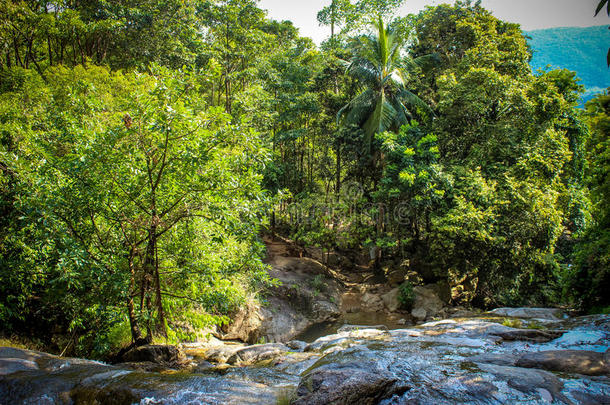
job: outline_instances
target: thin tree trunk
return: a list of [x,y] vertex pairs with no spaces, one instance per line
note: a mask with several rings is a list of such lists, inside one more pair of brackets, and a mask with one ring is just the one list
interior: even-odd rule
[[52,66],[53,64],[52,48],[51,44],[51,40],[49,36],[47,36],[47,44],[49,59],[49,66]]
[[13,38],[13,42],[15,54],[15,65],[23,67],[23,64],[19,53],[19,49],[16,38],[14,36]]
[[159,267],[158,255],[157,240],[155,235],[154,240],[155,263],[154,268],[155,283],[157,310],[157,331],[163,336],[167,339],[167,333],[165,321],[165,314],[163,306],[160,282]]
[[335,177],[336,177],[335,188],[336,198],[338,202],[340,194],[341,186],[341,165],[340,146],[339,142],[337,139],[336,152],[336,170]]
[[134,266],[133,262],[134,254],[133,248],[130,253],[129,262],[129,266],[131,274],[130,285],[131,283],[130,293],[127,302],[128,313],[130,325],[131,334],[133,343],[137,344],[142,339],[140,330],[135,312],[133,294],[135,291],[135,285],[136,275]]

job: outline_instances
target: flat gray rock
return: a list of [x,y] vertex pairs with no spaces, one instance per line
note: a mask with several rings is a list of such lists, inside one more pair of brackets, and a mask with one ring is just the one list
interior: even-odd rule
[[547,351],[527,353],[520,357],[516,364],[519,367],[544,369],[551,371],[564,372],[595,376],[600,375],[610,375],[610,365],[604,357],[604,353],[580,350],[557,350],[555,351]]
[[24,359],[12,358],[0,358],[0,375],[7,375],[22,371],[31,371],[39,369],[38,365],[33,361]]
[[250,346],[237,350],[227,361],[228,364],[235,365],[250,365],[262,361],[278,357],[289,351],[288,347],[282,344],[276,343],[269,343],[271,344],[256,345]]
[[529,329],[517,329],[513,330],[493,333],[492,334],[501,338],[506,341],[523,341],[539,343],[543,343],[551,341],[564,335],[567,331],[551,330]]
[[555,308],[529,308],[526,307],[522,308],[498,308],[488,312],[498,316],[503,316],[510,317],[528,319],[539,319],[554,320],[561,319],[563,315],[563,311],[559,309]]

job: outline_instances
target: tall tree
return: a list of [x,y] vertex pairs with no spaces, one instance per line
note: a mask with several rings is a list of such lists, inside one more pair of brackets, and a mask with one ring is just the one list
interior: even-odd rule
[[357,125],[365,131],[365,149],[370,151],[374,135],[389,130],[396,132],[403,125],[407,124],[417,110],[431,114],[431,109],[418,97],[407,88],[407,69],[412,66],[422,61],[424,57],[418,60],[413,60],[403,57],[403,38],[394,34],[392,29],[384,24],[380,16],[373,24],[377,31],[376,35],[360,36],[353,40],[351,47],[354,57],[346,64],[347,68],[346,72],[359,84],[360,89],[358,94],[338,112],[338,118],[342,118],[345,125]]

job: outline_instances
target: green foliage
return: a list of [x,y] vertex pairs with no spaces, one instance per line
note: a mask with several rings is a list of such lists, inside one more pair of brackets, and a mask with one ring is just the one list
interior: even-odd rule
[[575,251],[574,256],[574,267],[568,271],[565,295],[571,298],[573,302],[587,310],[597,307],[606,307],[609,303],[606,292],[610,283],[610,209],[608,205],[610,198],[610,144],[610,96],[605,93],[599,95],[587,104],[587,114],[591,129],[591,135],[587,143],[588,166],[587,181],[591,190],[592,210],[593,219],[590,226],[584,231]]
[[[456,300],[481,306],[543,304],[564,300],[587,309],[607,307],[610,243],[608,202],[608,95],[599,95],[582,112],[575,107],[583,90],[574,72],[561,70],[531,72],[531,48],[518,25],[498,20],[475,1],[429,7],[418,15],[391,20],[402,0],[333,1],[318,14],[321,23],[331,26],[332,38],[318,50],[309,39],[301,38],[292,23],[268,20],[254,0],[102,2],[64,2],[51,8],[42,3],[1,1],[0,48],[0,275],[0,320],[3,330],[37,336],[40,330],[54,330],[45,343],[54,348],[102,357],[127,342],[194,340],[197,329],[230,322],[229,315],[271,282],[261,258],[266,250],[257,235],[270,210],[270,224],[302,244],[318,246],[326,253],[336,249],[375,253],[375,265],[405,263],[426,282],[449,282]],[[413,295],[410,284],[401,285],[401,298],[407,307]],[[313,290],[323,289],[322,277],[312,280]],[[373,32],[360,31],[374,19]]]
[[324,277],[322,274],[318,274],[311,279],[310,285],[313,290],[317,292],[321,292],[324,290],[325,286],[325,282]]
[[[260,262],[261,247],[256,241],[258,217],[266,202],[258,183],[266,154],[256,133],[230,121],[230,117],[217,108],[206,108],[198,92],[198,79],[188,74],[157,68],[150,74],[109,73],[105,68],[49,69],[50,85],[43,85],[35,78],[23,85],[23,91],[3,94],[2,130],[19,143],[4,154],[6,167],[20,184],[19,199],[10,207],[22,216],[21,238],[33,238],[41,247],[32,246],[18,258],[8,257],[10,266],[22,265],[30,284],[41,276],[44,280],[31,287],[43,299],[40,304],[67,317],[67,331],[82,335],[83,352],[101,353],[112,348],[110,339],[99,348],[85,343],[112,333],[118,314],[129,314],[133,339],[168,332],[182,339],[181,324],[199,328],[224,321],[222,316],[234,310],[244,300],[246,292],[267,279],[264,265]],[[14,295],[28,302],[28,289],[19,293],[19,273],[9,272],[12,283],[2,283],[7,290],[1,313],[9,320],[20,304],[9,301]],[[27,262],[41,263],[36,269]],[[15,249],[2,250],[14,255]]]
[[415,62],[404,59],[402,52],[404,39],[384,24],[380,16],[374,24],[376,35],[357,37],[351,45],[353,56],[347,67],[347,72],[360,86],[358,95],[354,98],[339,111],[338,116],[343,119],[345,125],[355,125],[362,128],[366,136],[364,148],[370,152],[374,135],[390,130],[396,132],[402,125],[406,124],[416,108],[427,111],[431,110],[414,94],[405,87],[406,77],[406,71],[404,67]]
[[403,309],[410,310],[412,307],[415,298],[415,294],[413,290],[413,286],[408,282],[403,282],[399,287],[399,294],[398,299]]
[[335,47],[338,42],[335,33],[341,39],[347,38],[363,28],[369,23],[371,18],[379,17],[388,19],[394,15],[400,7],[404,4],[405,0],[358,0],[354,4],[349,0],[331,0],[331,4],[319,11],[317,15],[317,19],[320,24],[331,27],[331,47]]
[[512,318],[504,318],[502,322],[502,325],[513,328],[518,328],[516,329],[522,328],[523,324],[521,320],[520,319]]

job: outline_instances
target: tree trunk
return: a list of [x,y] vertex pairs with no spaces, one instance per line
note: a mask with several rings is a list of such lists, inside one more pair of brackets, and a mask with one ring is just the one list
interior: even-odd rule
[[163,337],[167,338],[167,333],[165,319],[165,315],[162,300],[162,296],[160,283],[159,266],[157,246],[157,240],[155,235],[154,240],[154,251],[155,255],[154,262],[154,268],[155,290],[156,295],[157,315],[157,332],[161,334]]
[[335,184],[335,188],[336,198],[338,202],[339,200],[340,193],[341,187],[341,166],[340,145],[339,140],[337,140],[336,151],[336,171],[335,178],[336,176]]
[[131,274],[131,281],[130,279],[131,286],[127,303],[128,313],[130,325],[131,334],[133,343],[137,343],[142,339],[140,330],[135,312],[134,304],[133,295],[136,291],[135,284],[136,274],[133,261],[134,255],[133,248],[130,253],[129,262],[129,266]]

